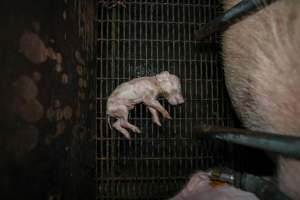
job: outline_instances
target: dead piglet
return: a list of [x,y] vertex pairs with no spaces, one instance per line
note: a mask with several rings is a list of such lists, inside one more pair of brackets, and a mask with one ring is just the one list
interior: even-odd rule
[[113,117],[118,119],[113,125],[114,128],[123,134],[126,138],[131,139],[127,128],[134,132],[139,133],[141,132],[139,128],[133,125],[128,122],[128,118],[129,110],[132,110],[136,104],[143,103],[146,105],[152,115],[153,122],[160,126],[159,113],[166,119],[171,119],[171,116],[157,100],[158,96],[162,96],[166,98],[170,104],[175,105],[185,103],[181,91],[181,86],[180,81],[178,77],[169,73],[170,72],[165,71],[155,76],[149,77],[145,77],[137,78],[119,85],[112,93],[109,97],[107,103],[107,113],[108,117]]

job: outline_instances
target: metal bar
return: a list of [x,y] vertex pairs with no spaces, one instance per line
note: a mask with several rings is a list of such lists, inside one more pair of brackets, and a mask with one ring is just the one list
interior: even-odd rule
[[276,1],[277,0],[242,0],[242,1],[230,9],[222,15],[218,17],[204,26],[199,30],[194,32],[194,37],[196,40],[200,40],[216,32],[220,32],[225,30],[230,26],[238,21],[244,17],[254,12],[259,10],[272,3]]
[[271,133],[259,132],[251,131],[243,129],[228,128],[210,127],[195,127],[195,131],[199,133],[199,137],[210,137],[222,140],[229,142],[243,145],[256,148],[273,152],[297,158],[300,158],[300,138],[295,136],[288,136],[275,134]]
[[278,189],[277,184],[272,179],[268,179],[257,176],[252,175],[252,174],[236,172],[231,170],[213,169],[212,170],[208,172],[210,179],[213,180],[219,181],[226,182],[244,190],[253,193],[260,199],[284,200],[292,200],[288,197]]
[[292,200],[278,189],[277,185],[260,177],[249,174],[242,174],[240,177],[241,188],[249,192],[256,194],[256,195],[259,199],[263,199],[282,200]]

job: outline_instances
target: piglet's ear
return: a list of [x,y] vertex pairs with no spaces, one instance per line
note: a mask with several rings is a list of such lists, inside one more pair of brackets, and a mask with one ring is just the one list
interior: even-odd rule
[[159,81],[163,81],[169,78],[169,74],[170,75],[168,71],[163,71],[165,72],[162,72],[156,75],[156,77],[158,80]]

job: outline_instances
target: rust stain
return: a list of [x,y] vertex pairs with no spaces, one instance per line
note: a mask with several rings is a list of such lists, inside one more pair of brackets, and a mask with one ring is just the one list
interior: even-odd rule
[[56,131],[55,136],[58,136],[64,134],[65,130],[65,125],[64,121],[59,121],[61,122],[57,122],[56,127]]
[[48,48],[47,49],[47,55],[50,59],[55,60],[56,60],[56,54],[54,50],[52,50],[54,49],[50,47]]
[[59,122],[65,120],[69,120],[71,119],[73,114],[73,110],[71,106],[65,106],[62,110],[61,108],[61,104],[59,100],[55,100],[53,103],[53,106],[50,106],[47,111],[46,116],[50,121],[54,121]]
[[55,112],[54,118],[56,121],[60,121],[63,120],[64,114],[62,110],[61,109],[57,109]]
[[20,96],[28,100],[33,99],[35,99],[38,94],[38,88],[36,84],[30,77],[23,75],[21,75],[13,84],[14,92],[16,96]]
[[62,54],[58,52],[56,52],[53,56],[53,60],[56,60],[57,64],[56,63],[55,70],[58,72],[62,72],[63,70],[62,64],[63,60]]
[[63,61],[63,57],[61,53],[57,52],[56,53],[56,59],[53,59],[57,61],[57,63],[61,64]]
[[79,78],[78,82],[78,86],[81,88],[85,87],[84,86],[84,80],[81,78]]
[[44,108],[37,99],[38,92],[38,88],[34,81],[29,77],[24,75],[22,75],[12,84],[13,86],[14,95],[12,100],[12,104],[14,112],[24,121],[27,122],[35,122],[39,120],[43,117],[44,112]]
[[43,106],[36,100],[28,101],[24,101],[17,97],[13,103],[15,110],[15,111],[23,121],[28,122],[36,122],[40,120],[43,116],[44,110]]
[[222,187],[226,185],[227,185],[227,183],[220,181],[214,180],[210,182],[210,184],[213,188]]
[[25,31],[21,37],[20,40],[19,44],[21,53],[29,60],[33,63],[36,64],[41,64],[47,61],[48,59],[49,58],[56,61],[57,62],[55,68],[56,72],[62,72],[63,68],[62,65],[63,61],[63,57],[61,53],[60,52],[56,52],[50,47],[46,47],[44,43],[36,33]]
[[62,76],[62,83],[67,84],[69,80],[69,78],[67,74],[65,73],[63,73]]
[[82,76],[83,74],[83,66],[78,64],[77,66],[76,64],[76,70],[79,76]]
[[72,2],[74,2],[75,12],[77,13],[78,17],[78,23],[77,21],[78,27],[78,33],[82,40],[81,47],[82,49],[86,50],[86,54],[87,58],[92,59],[93,59],[95,48],[94,41],[95,43],[95,35],[94,20],[96,15],[95,13],[94,2],[92,1],[86,1],[76,0]]
[[47,60],[47,56],[48,52],[46,47],[44,43],[37,34],[31,32],[25,31],[21,36],[19,44],[20,50],[26,58],[35,64],[39,64],[43,63]]

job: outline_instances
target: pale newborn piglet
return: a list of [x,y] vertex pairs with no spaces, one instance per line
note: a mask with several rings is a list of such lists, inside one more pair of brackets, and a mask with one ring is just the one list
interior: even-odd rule
[[136,133],[140,133],[141,132],[139,128],[133,125],[128,122],[128,118],[129,110],[132,110],[136,104],[143,103],[146,105],[152,115],[152,121],[161,127],[161,124],[159,119],[158,112],[166,119],[171,119],[171,116],[157,100],[158,96],[162,96],[166,98],[171,105],[176,105],[184,103],[184,99],[182,95],[180,79],[177,76],[173,75],[166,71],[159,73],[155,76],[149,77],[143,77],[134,79],[127,82],[123,83],[116,88],[109,97],[107,103],[107,113],[108,118],[112,117],[117,119],[117,121],[113,123],[113,127],[120,132],[127,138],[131,139],[127,128]]

